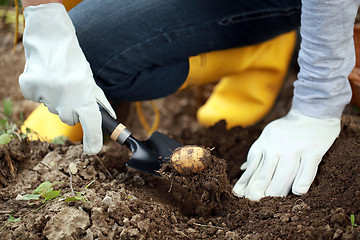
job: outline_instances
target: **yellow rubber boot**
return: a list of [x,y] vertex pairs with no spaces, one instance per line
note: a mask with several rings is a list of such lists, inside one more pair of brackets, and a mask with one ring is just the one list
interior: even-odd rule
[[72,8],[76,6],[76,5],[82,1],[83,0],[63,0],[63,4],[65,7],[67,11],[71,10]]
[[275,64],[275,68],[279,68],[278,65],[283,66],[283,69],[287,69],[288,63],[283,60],[278,58],[284,55],[292,55],[296,40],[296,31],[291,31],[293,32],[286,33],[275,38],[259,44],[242,47],[204,53],[189,58],[189,72],[186,80],[179,90],[182,90],[191,87],[213,82],[217,82],[225,76],[235,75],[247,69],[251,68],[254,63],[261,57],[266,54],[268,57],[268,62],[265,61],[265,67],[271,67],[272,64]]
[[[22,133],[26,133],[26,128],[31,129],[30,138],[32,140],[53,141],[57,137],[63,136],[66,137],[72,141],[82,141],[83,132],[80,123],[73,126],[69,126],[61,121],[58,116],[49,112],[45,106],[41,104],[41,105],[34,110],[25,121],[21,129]],[[63,0],[63,4],[68,11],[83,0]]]
[[[269,111],[273,105],[282,86],[296,43],[296,31],[285,34],[263,43],[239,49],[237,57],[234,54],[227,59],[225,55],[222,59],[224,67],[220,68],[223,74],[221,80],[214,89],[210,97],[207,101],[197,112],[197,118],[200,123],[205,126],[211,126],[221,120],[226,120],[228,129],[237,126],[249,126],[254,124],[263,118]],[[187,85],[192,85],[194,81],[190,81]],[[216,78],[219,77],[219,73],[215,73]]]
[[25,133],[27,128],[31,129],[35,133],[31,133],[30,140],[40,140],[47,141],[51,142],[53,140],[57,137],[63,136],[68,138],[72,141],[81,141],[83,134],[81,125],[77,124],[73,126],[70,126],[62,122],[58,116],[58,115],[50,113],[47,108],[42,104],[33,111],[25,121],[22,127],[21,126],[21,131]]

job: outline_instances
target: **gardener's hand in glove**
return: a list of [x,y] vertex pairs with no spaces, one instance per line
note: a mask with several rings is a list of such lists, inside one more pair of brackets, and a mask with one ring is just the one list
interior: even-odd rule
[[51,3],[35,6],[27,6],[24,12],[25,22],[25,29],[23,37],[23,42],[25,50],[26,63],[25,68],[19,79],[21,91],[26,98],[38,102],[44,103],[52,113],[58,114],[61,120],[68,125],[72,125],[81,122],[84,134],[83,139],[84,152],[88,154],[96,154],[101,150],[102,144],[101,116],[98,105],[99,104],[107,110],[112,117],[116,118],[115,113],[112,108],[101,89],[95,84],[90,67],[80,47],[76,36],[74,27],[63,5],[58,3]]
[[252,146],[249,151],[246,163],[242,166],[242,170],[246,169],[242,176],[235,185],[233,189],[235,195],[248,198],[251,200],[258,200],[265,196],[286,196],[291,189],[294,194],[300,195],[307,192],[316,175],[318,166],[322,158],[338,136],[340,132],[340,119],[318,119],[303,115],[295,110],[291,110],[287,116],[272,122],[266,126],[259,138]]

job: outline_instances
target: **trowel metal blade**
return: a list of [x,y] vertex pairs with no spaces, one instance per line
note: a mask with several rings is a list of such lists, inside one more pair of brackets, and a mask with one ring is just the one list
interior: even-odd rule
[[174,150],[179,147],[183,146],[182,144],[176,141],[161,133],[156,131],[152,134],[148,140],[140,142],[135,140],[132,144],[133,145],[132,150],[133,154],[131,158],[126,165],[137,170],[145,172],[154,175],[158,175],[157,171],[161,168],[161,164],[170,160],[171,155]]

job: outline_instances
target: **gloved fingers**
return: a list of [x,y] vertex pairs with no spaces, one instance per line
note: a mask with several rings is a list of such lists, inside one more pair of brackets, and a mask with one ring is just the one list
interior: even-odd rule
[[56,108],[49,105],[48,105],[44,99],[40,99],[40,100],[39,102],[44,104],[44,105],[49,111],[50,112],[57,115],[59,114],[57,109]]
[[58,115],[60,119],[63,123],[65,123],[70,126],[73,126],[80,121],[78,113],[77,113],[74,111],[66,109],[60,106],[56,106],[58,107],[52,107],[56,110],[53,112],[50,107],[48,107],[49,111]]
[[[263,163],[262,158],[259,163],[255,169],[252,173],[253,174],[248,174],[251,172],[247,170],[244,173],[236,183],[233,188],[233,191],[236,196],[241,197],[245,197],[251,199],[249,200],[253,200],[248,197],[247,191],[251,185],[252,182],[250,181],[253,180],[255,176],[256,177],[262,167]],[[259,199],[254,199],[257,200]]]
[[236,196],[240,197],[245,196],[245,190],[251,178],[261,162],[262,156],[263,155],[262,152],[258,152],[258,155],[255,157],[252,156],[252,159],[247,161],[246,166],[247,168],[240,178],[236,183],[233,188],[233,192]]
[[261,162],[250,180],[248,185],[246,188],[245,197],[249,198],[250,200],[254,200],[256,201],[260,199],[265,196],[265,192],[269,185],[272,179],[274,173],[278,164],[279,157],[276,155],[270,154],[272,155],[267,155],[263,154]]
[[117,118],[116,114],[111,105],[107,99],[104,93],[101,89],[100,87],[96,86],[94,90],[95,92],[95,96],[98,104],[105,109],[109,113],[111,117],[115,119]]
[[245,162],[240,166],[240,170],[245,171],[247,168],[247,164],[248,162],[247,161]]
[[318,168],[318,166],[322,158],[322,156],[314,156],[304,155],[306,156],[302,156],[300,164],[299,170],[295,178],[292,188],[292,192],[297,195],[301,195],[307,193],[312,183],[315,178]]
[[232,190],[234,195],[238,197],[244,197],[245,195],[245,189],[247,185],[247,182],[243,181],[240,176],[240,178],[235,184]]
[[96,101],[94,101],[87,105],[79,107],[75,110],[79,117],[83,131],[83,148],[85,153],[91,155],[97,154],[101,150],[103,142],[103,135],[101,126],[102,126],[101,118],[101,114],[98,108]]
[[283,156],[279,161],[275,171],[272,179],[266,190],[265,195],[268,196],[287,196],[290,191],[292,185],[299,168],[300,162],[300,157],[296,156],[292,155],[294,156]]

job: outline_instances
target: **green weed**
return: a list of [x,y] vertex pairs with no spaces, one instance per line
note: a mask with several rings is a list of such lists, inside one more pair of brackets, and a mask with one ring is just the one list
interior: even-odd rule
[[[93,180],[88,184],[80,191],[73,191],[71,183],[63,182],[58,182],[52,183],[47,181],[40,184],[37,188],[33,190],[31,194],[19,195],[16,198],[16,200],[22,200],[29,201],[29,205],[32,205],[39,201],[42,203],[39,207],[31,211],[22,217],[15,218],[10,214],[7,222],[0,228],[0,233],[9,223],[15,223],[20,221],[31,213],[35,212],[46,206],[47,204],[56,200],[60,200],[66,202],[66,203],[71,202],[81,201],[83,203],[89,202],[86,195],[86,189],[96,180]],[[70,186],[72,192],[62,195],[62,189],[55,190],[54,187],[61,184],[65,184]],[[70,196],[64,196],[68,194]]]
[[[23,124],[24,121],[22,113],[20,113],[20,121],[16,122],[13,117],[13,102],[8,98],[2,100],[2,108],[0,108],[0,146],[5,145],[11,142],[14,137],[21,141],[28,138],[30,133],[37,135],[36,133],[27,128],[24,132],[20,131],[19,127]],[[68,138],[64,136],[58,136],[53,139],[51,143],[64,145]]]
[[51,201],[58,199],[60,199],[66,202],[80,201],[84,203],[88,202],[88,199],[86,197],[86,190],[95,180],[86,185],[83,190],[78,192],[74,191],[71,192],[70,196],[66,196],[61,194],[61,189],[57,190],[53,188],[55,185],[66,184],[70,186],[72,190],[72,188],[71,184],[66,182],[58,182],[52,183],[47,181],[40,184],[31,194],[19,195],[16,200],[29,200],[27,201],[39,200],[43,203],[45,204]]
[[355,229],[353,228],[358,226],[355,222],[355,215],[353,214],[351,214],[350,218],[352,230]]
[[9,99],[8,98],[2,100],[2,108],[0,108],[0,146],[6,145],[11,142],[11,139],[15,137],[19,140],[21,141],[26,138],[27,138],[27,135],[30,130],[27,130],[27,133],[21,133],[19,127],[22,123],[23,119],[22,120],[22,116],[20,116],[21,122],[16,122],[13,118],[13,102]]
[[19,218],[14,218],[10,213],[9,216],[8,222],[14,223],[17,222],[21,221],[21,220],[20,216]]
[[[12,163],[11,157],[10,156],[8,143],[9,144],[13,138],[15,138],[21,142],[27,138],[28,129],[25,134],[20,132],[19,126],[22,124],[17,122],[13,119],[13,102],[7,98],[2,100],[0,110],[0,148],[5,154],[5,160],[9,171],[12,177],[16,176],[15,175],[15,169]],[[0,183],[5,184],[5,180],[6,176],[5,171],[0,172]],[[21,122],[22,120],[22,116],[20,116]]]
[[67,140],[68,140],[70,139],[64,136],[58,136],[56,137],[50,142],[56,144],[64,145]]

